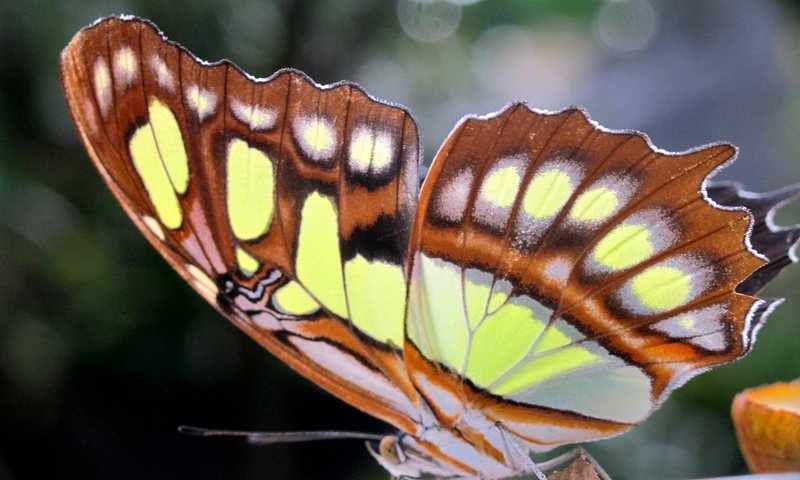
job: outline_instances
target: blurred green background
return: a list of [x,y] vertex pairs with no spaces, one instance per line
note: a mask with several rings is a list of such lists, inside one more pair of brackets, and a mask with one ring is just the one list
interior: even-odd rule
[[[346,79],[357,81],[373,94],[409,106],[422,126],[427,162],[456,121],[466,113],[489,113],[516,99],[550,109],[582,104],[603,126],[644,130],[660,148],[679,150],[723,139],[741,146],[740,160],[717,177],[744,180],[752,190],[769,190],[800,180],[800,95],[800,18],[795,3],[760,0],[637,0],[333,1],[87,1],[60,2],[0,0],[0,427],[0,478],[158,479],[162,478],[221,479],[387,478],[358,441],[254,447],[238,439],[199,439],[176,434],[179,424],[254,430],[340,429],[386,432],[388,427],[338,401],[289,370],[216,314],[170,269],[135,230],[91,166],[68,115],[57,75],[58,54],[76,31],[100,16],[126,12],[151,19],[171,37],[205,60],[230,58],[255,76],[266,76],[285,65],[300,68],[322,83]],[[767,289],[766,295],[789,297],[761,332],[753,353],[744,360],[693,379],[643,426],[619,438],[587,445],[615,479],[677,479],[745,472],[727,412],[735,392],[757,384],[800,377],[800,268],[793,268]],[[792,206],[777,217],[784,223],[800,221],[800,207]]]

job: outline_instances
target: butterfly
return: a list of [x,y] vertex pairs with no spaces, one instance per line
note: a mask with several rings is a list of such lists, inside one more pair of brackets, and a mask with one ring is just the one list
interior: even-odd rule
[[774,209],[800,191],[800,185],[758,196],[732,183],[707,184],[707,178],[736,156],[735,146],[717,143],[674,154],[655,148],[641,132],[605,130],[578,107],[548,113],[517,102],[492,115],[464,117],[445,140],[420,187],[420,143],[416,123],[407,108],[373,98],[353,82],[320,85],[298,70],[284,69],[263,80],[253,78],[228,61],[207,64],[164,36],[152,23],[133,16],[103,18],[78,33],[61,54],[60,69],[65,96],[79,133],[100,174],[136,226],[170,264],[193,288],[236,326],[306,378],[347,403],[394,426],[399,431],[368,447],[377,461],[395,477],[501,478],[527,472],[527,454],[621,434],[643,421],[679,386],[701,371],[736,360],[751,349],[757,331],[780,300],[756,298],[755,294],[796,256],[800,227],[784,228],[772,224]]

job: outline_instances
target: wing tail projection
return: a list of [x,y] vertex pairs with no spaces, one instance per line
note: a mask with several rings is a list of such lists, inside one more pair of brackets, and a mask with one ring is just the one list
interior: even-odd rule
[[771,192],[761,194],[747,191],[740,184],[731,182],[710,182],[707,191],[710,198],[721,205],[733,207],[741,206],[747,208],[754,218],[750,240],[753,248],[768,259],[769,263],[761,267],[738,286],[737,291],[751,295],[755,294],[759,291],[784,268],[790,264],[798,261],[797,246],[800,241],[800,225],[785,227],[774,224],[774,216],[781,207],[800,196],[800,183]]

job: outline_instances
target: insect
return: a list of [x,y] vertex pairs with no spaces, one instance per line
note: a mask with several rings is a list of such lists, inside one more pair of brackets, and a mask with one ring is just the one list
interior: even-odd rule
[[703,370],[738,359],[751,348],[756,332],[779,301],[753,296],[792,260],[800,228],[778,228],[770,220],[775,207],[800,191],[800,185],[758,196],[731,184],[706,185],[707,177],[736,156],[735,146],[717,143],[676,154],[656,149],[642,133],[602,129],[577,107],[550,113],[517,102],[492,115],[464,117],[445,141],[420,188],[420,148],[416,122],[405,108],[375,99],[352,82],[321,86],[297,70],[283,69],[266,79],[253,79],[230,62],[205,63],[163,36],[151,22],[131,17],[109,17],[79,31],[61,55],[61,76],[66,98],[81,137],[101,175],[134,223],[176,271],[234,324],[285,363],[338,398],[398,428],[369,450],[394,477],[501,478],[528,471],[527,453],[618,435],[643,421],[680,385]]

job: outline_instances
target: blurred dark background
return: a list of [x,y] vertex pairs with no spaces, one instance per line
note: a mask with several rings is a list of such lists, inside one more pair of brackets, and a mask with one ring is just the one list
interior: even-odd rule
[[[176,434],[177,424],[256,430],[343,429],[386,432],[388,427],[331,397],[287,368],[217,315],[176,275],[135,230],[91,166],[68,115],[57,75],[58,54],[76,31],[100,16],[126,12],[151,19],[171,38],[206,60],[230,58],[255,76],[266,76],[280,67],[293,65],[323,83],[346,79],[357,81],[373,94],[409,106],[422,127],[427,162],[460,116],[488,112],[520,98],[537,107],[555,109],[574,104],[585,106],[596,120],[609,128],[634,128],[647,132],[658,147],[677,151],[723,139],[740,146],[740,160],[718,177],[744,180],[752,190],[769,190],[800,180],[800,62],[800,19],[796,3],[759,0],[600,0],[302,1],[179,1],[141,0],[51,2],[0,0],[0,365],[0,478],[162,479],[223,479],[387,478],[358,441],[253,447],[238,439],[199,439]],[[800,377],[800,268],[794,268],[768,288],[766,295],[789,297],[760,334],[754,352],[744,360],[694,379],[641,427],[621,437],[587,446],[615,479],[676,479],[745,472],[727,412],[734,393],[753,385]],[[800,207],[793,206],[777,217],[784,223],[800,221]]]

